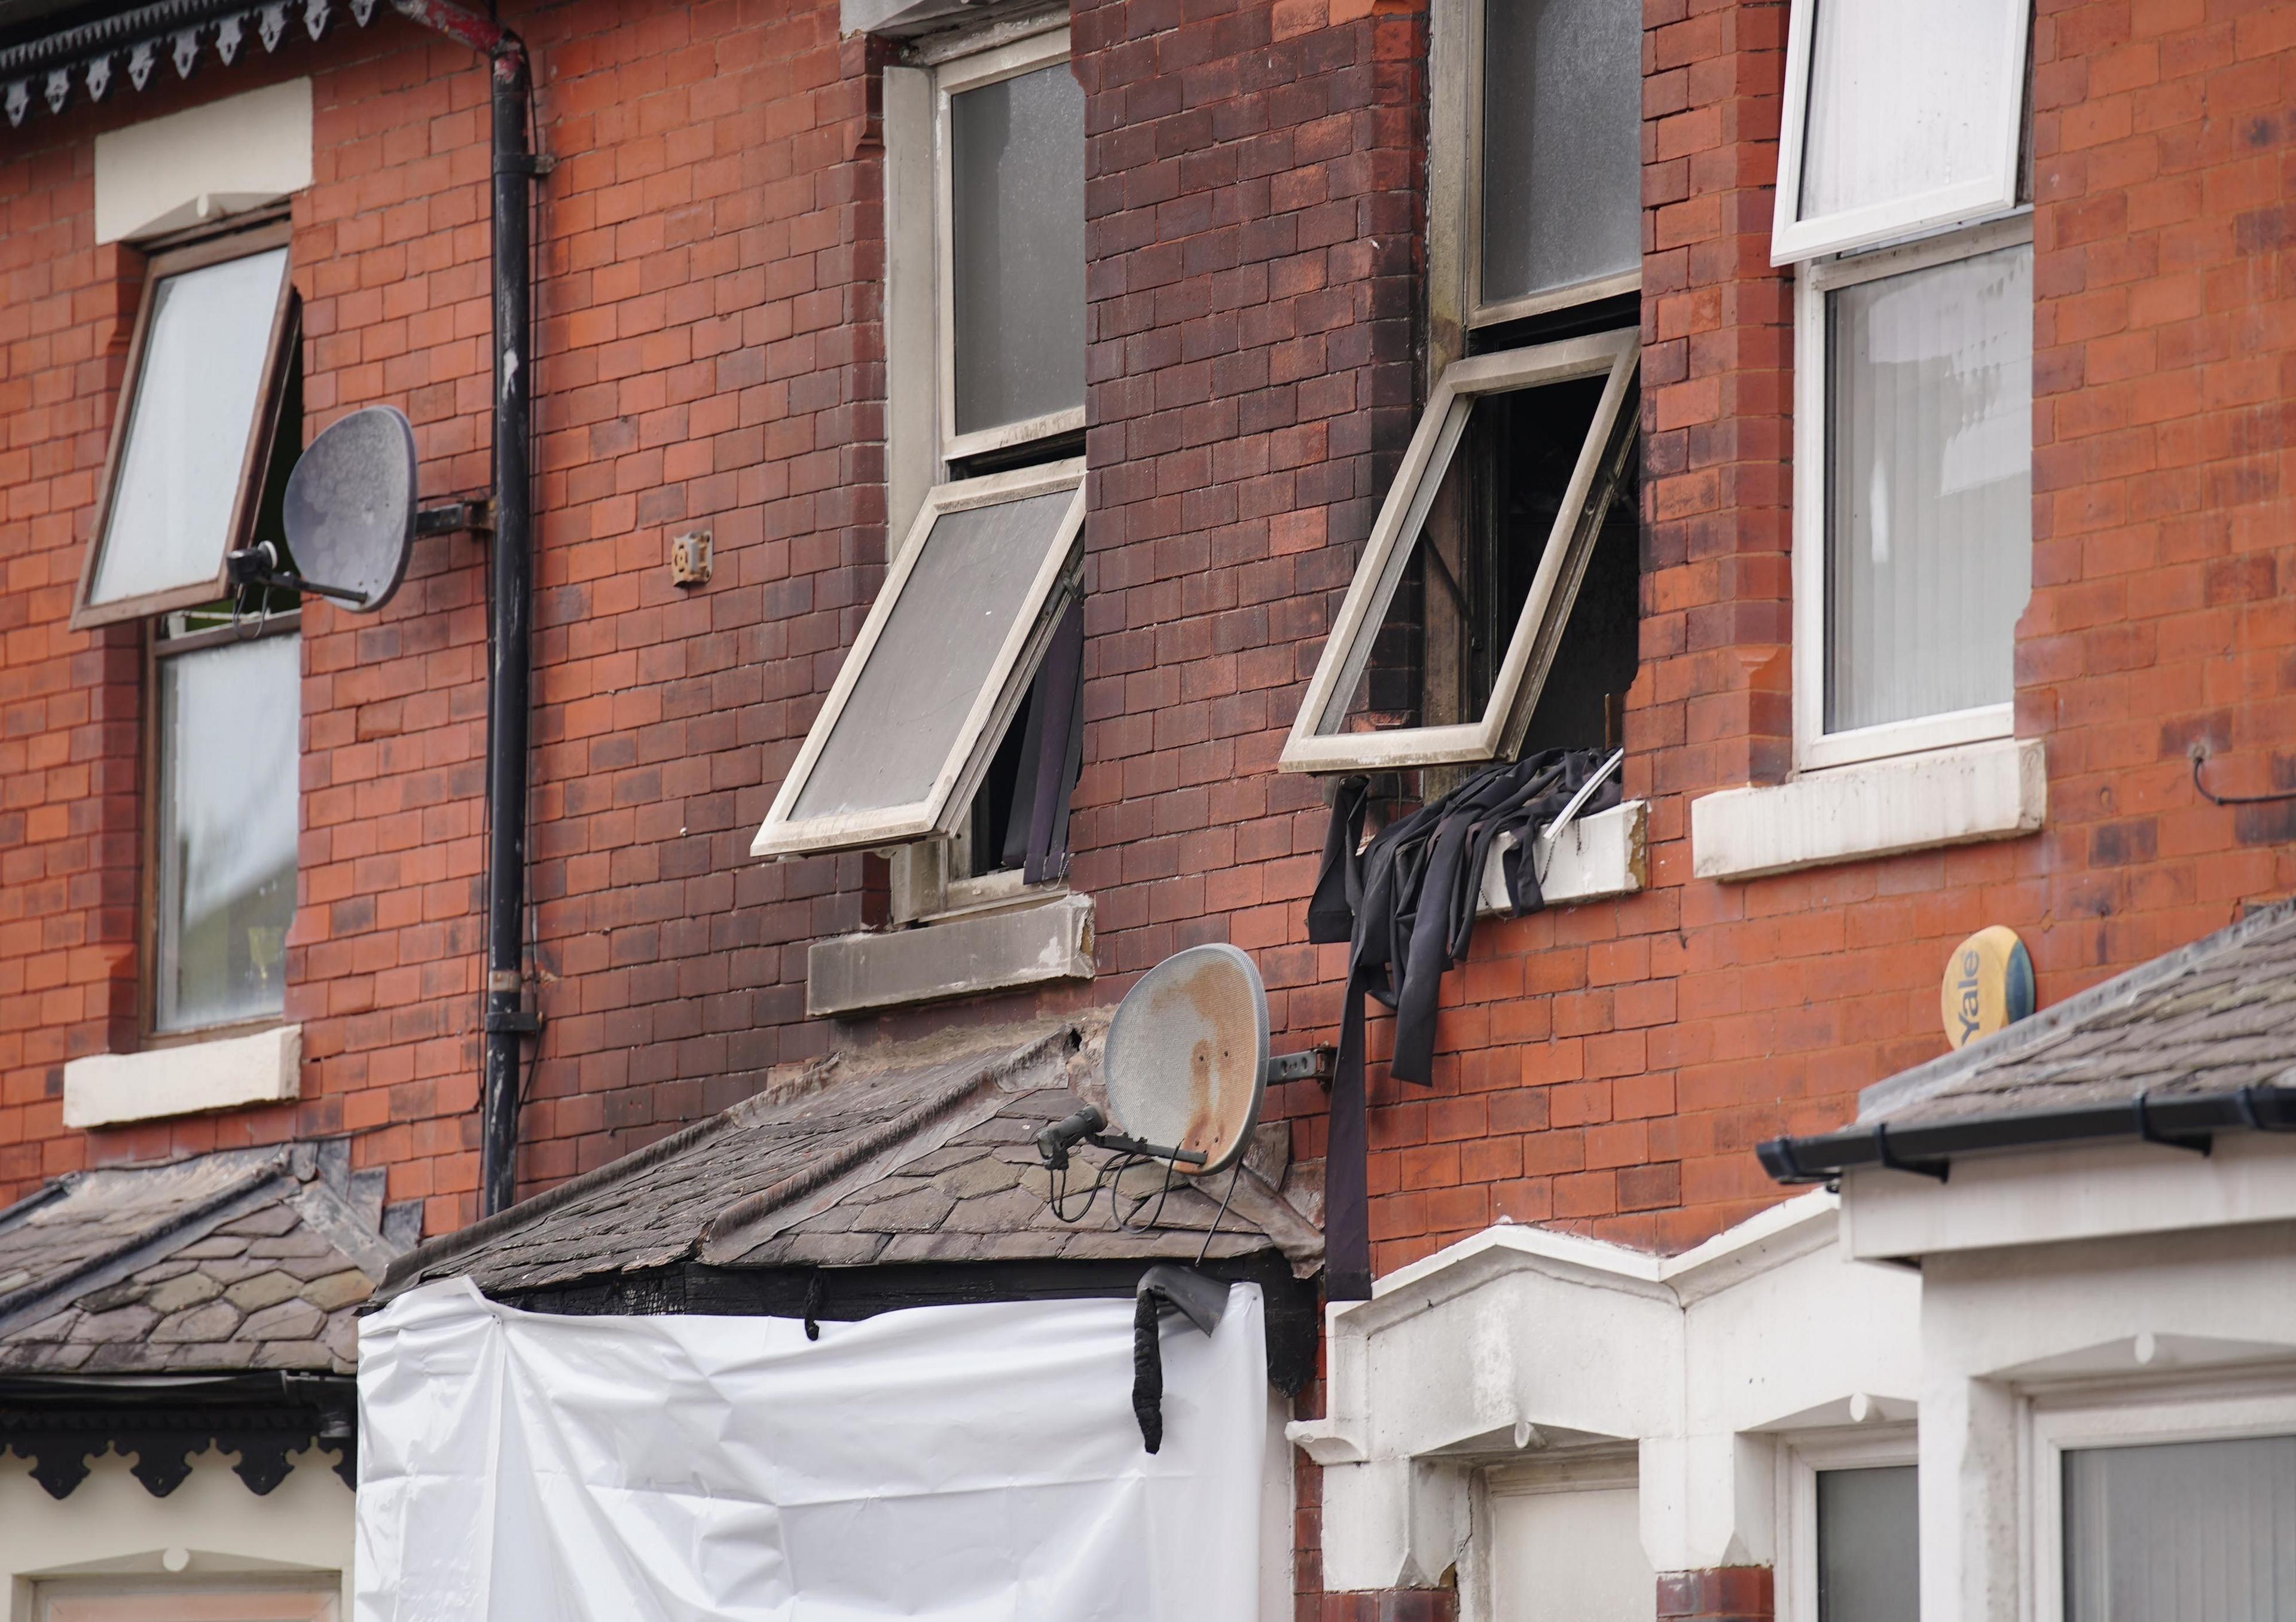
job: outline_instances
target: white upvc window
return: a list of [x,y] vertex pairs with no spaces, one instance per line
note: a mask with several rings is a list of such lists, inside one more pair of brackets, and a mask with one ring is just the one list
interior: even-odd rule
[[1635,399],[1639,335],[1636,313],[1616,303],[1641,285],[1642,10],[1638,0],[1437,0],[1431,14],[1428,403],[1390,488],[1278,763],[1283,770],[1331,773],[1474,765],[1550,747],[1614,745],[1637,657],[1639,536]]
[[2032,250],[2030,217],[2017,217],[1898,248],[1805,266],[1798,282],[1793,578],[1796,761],[1806,771],[2011,736],[2014,631],[2030,582]]
[[938,486],[923,505],[750,848],[758,856],[878,848],[955,831],[1023,700],[1076,586],[1083,520],[1082,463],[1071,461]]
[[1793,0],[1789,27],[1772,262],[1792,263],[1999,214],[2017,203],[2025,100],[2029,0]]
[[1081,439],[1085,422],[1084,107],[1063,22],[1046,12],[909,41],[882,77],[886,168],[886,483],[893,557],[879,595],[751,848],[759,856],[878,848],[892,854],[892,912],[901,923],[1046,897],[1065,875],[1069,802],[1081,766]]
[[2030,1526],[2025,1561],[2034,1622],[2275,1622],[2296,1614],[2296,1392],[2227,1387],[2214,1395],[2134,1395],[2111,1405],[2093,1397],[2082,1405],[2037,1405],[2033,1416]]
[[933,69],[939,449],[944,463],[994,454],[1081,430],[1085,422],[1084,97],[1069,65],[1067,30],[1061,29],[941,62]]
[[1988,743],[2013,735],[2013,632],[2030,586],[2032,257],[2030,214],[2018,210],[2029,0],[1939,0],[1936,7],[1909,7],[1873,0],[1793,0],[1772,257],[1797,266],[1793,518],[1794,764],[1803,773]]
[[1796,1438],[1784,1448],[1778,1588],[1779,1622],[1919,1622],[1919,1549],[1915,1431],[1910,1427],[1894,1426]]

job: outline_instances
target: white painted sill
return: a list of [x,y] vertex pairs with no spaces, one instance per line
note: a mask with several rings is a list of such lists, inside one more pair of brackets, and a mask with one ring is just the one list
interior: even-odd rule
[[294,1100],[299,1095],[300,1026],[288,1025],[249,1035],[121,1054],[91,1055],[66,1062],[63,1082],[63,1120],[69,1128],[95,1127]]
[[[1540,889],[1549,907],[1636,893],[1647,884],[1647,802],[1634,800],[1575,820],[1551,845],[1544,834],[1537,837],[1540,848],[1535,855],[1544,872]],[[1503,857],[1520,842],[1510,834],[1496,840],[1483,872],[1477,909],[1480,916],[1510,913]]]
[[2046,807],[2046,750],[2038,739],[2005,739],[1807,773],[1784,784],[1728,790],[1698,798],[1691,805],[1693,873],[1700,878],[1738,881],[1839,863],[2028,834],[2042,827]]
[[1094,911],[1089,897],[1062,893],[1035,905],[946,917],[911,928],[849,935],[814,942],[808,952],[807,1008],[809,1017],[841,1016],[1057,981],[1093,979]]

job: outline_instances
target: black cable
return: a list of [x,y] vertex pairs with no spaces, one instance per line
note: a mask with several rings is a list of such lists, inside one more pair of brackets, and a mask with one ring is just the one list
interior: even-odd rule
[[1227,1211],[1242,1168],[1242,1162],[1239,1159],[1232,1173],[1229,1184],[1212,1224],[1207,1231],[1197,1257],[1195,1265],[1201,1267],[1208,1255],[1210,1245]]
[[2191,755],[2194,784],[2204,799],[2219,807],[2231,807],[2284,802],[2296,799],[2296,791],[2278,791],[2251,795],[2220,795],[2210,790],[2202,779],[2202,766],[2209,757],[2205,748],[2196,746]]

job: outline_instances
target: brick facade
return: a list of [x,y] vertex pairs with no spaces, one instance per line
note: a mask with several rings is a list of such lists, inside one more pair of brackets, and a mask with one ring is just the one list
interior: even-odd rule
[[[1332,1037],[1341,951],[1307,945],[1303,915],[1324,820],[1316,785],[1272,765],[1418,404],[1428,15],[1409,0],[1077,0],[1073,58],[1087,105],[1088,397],[1086,733],[1071,881],[1095,899],[1098,981],[836,1028],[802,1017],[806,945],[875,916],[872,858],[751,863],[746,847],[861,621],[885,559],[882,47],[840,37],[834,4],[726,0],[663,11],[582,1],[505,12],[535,50],[541,145],[559,164],[538,191],[533,955],[545,1028],[522,1122],[525,1192],[603,1163],[754,1091],[768,1066],[875,1036],[1116,998],[1140,970],[1192,941],[1233,939],[1261,964],[1282,1048]],[[2187,746],[2205,740],[2223,791],[2296,786],[2296,12],[2248,0],[2038,0],[2031,124],[2036,225],[2034,594],[2019,635],[2018,730],[2047,742],[2049,823],[2038,836],[1726,885],[1691,877],[1688,802],[1702,791],[1784,777],[1790,761],[1791,280],[1767,263],[1785,0],[1645,0],[1642,667],[1627,706],[1627,791],[1652,802],[1648,891],[1484,929],[1447,987],[1434,1086],[1398,1089],[1373,1067],[1373,1235],[1382,1272],[1505,1217],[1679,1250],[1775,1199],[1751,1144],[1845,1118],[1857,1087],[1941,1051],[1935,988],[1950,943],[1989,922],[2023,933],[2048,1003],[2296,889],[2296,807],[2215,807],[2193,792]],[[62,1064],[135,1039],[141,633],[66,629],[141,277],[135,253],[92,243],[95,132],[306,70],[316,86],[316,183],[292,204],[308,430],[378,400],[415,421],[426,499],[482,494],[488,471],[485,81],[465,53],[390,17],[357,31],[0,135],[0,1198],[78,1167],[344,1131],[438,1233],[475,1215],[486,621],[481,541],[424,539],[400,598],[373,618],[306,609],[301,865],[287,1011],[305,1029],[302,1102],[96,1135],[62,1126]],[[669,584],[668,541],[689,527],[715,532],[716,580],[689,594]],[[1307,1082],[1278,1092],[1302,1155],[1321,1153],[1321,1095]],[[1316,1616],[1434,1616],[1345,1601]]]

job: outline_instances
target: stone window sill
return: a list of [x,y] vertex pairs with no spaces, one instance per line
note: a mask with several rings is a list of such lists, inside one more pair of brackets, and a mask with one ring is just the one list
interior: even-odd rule
[[[1639,892],[1647,884],[1647,803],[1635,799],[1576,820],[1542,856],[1544,870],[1541,890],[1548,905],[1562,905]],[[1502,859],[1518,842],[1510,835],[1496,840],[1482,875],[1477,913],[1486,916],[1511,911]]]
[[1781,785],[1733,789],[1701,797],[1691,805],[1693,872],[1699,878],[1738,881],[1843,862],[2027,834],[2041,828],[2047,807],[2045,750],[2039,740],[2007,739],[1811,772]]
[[1033,905],[946,917],[906,929],[855,934],[814,942],[808,952],[807,1008],[810,1017],[842,1016],[1051,982],[1093,979],[1093,906],[1089,897],[1063,893]]
[[294,1100],[299,1095],[300,1027],[287,1025],[248,1035],[120,1054],[94,1054],[66,1062],[63,1082],[63,1120],[69,1128],[95,1127]]

